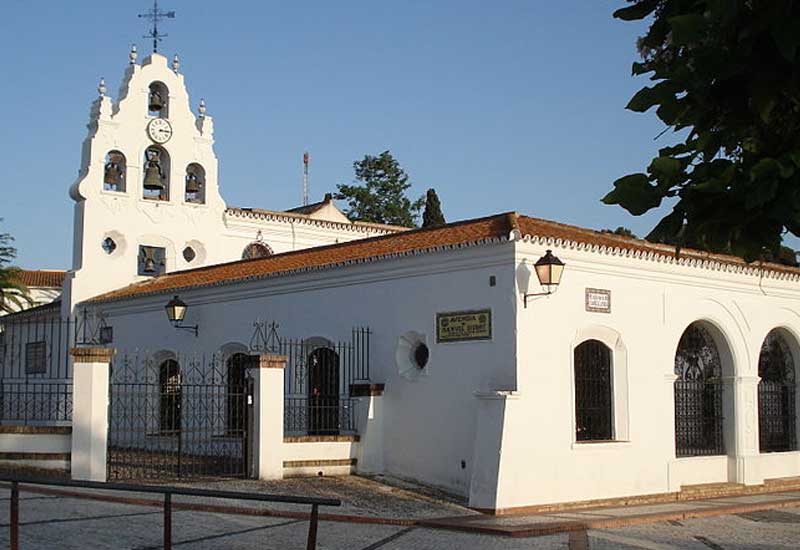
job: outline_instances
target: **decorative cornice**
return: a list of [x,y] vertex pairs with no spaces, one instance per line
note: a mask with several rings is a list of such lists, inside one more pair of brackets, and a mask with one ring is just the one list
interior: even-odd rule
[[307,215],[296,213],[232,207],[228,207],[224,213],[238,217],[274,221],[282,223],[300,223],[317,226],[326,229],[342,229],[354,232],[384,235],[406,231],[410,228],[365,222],[340,222],[313,218]]
[[70,354],[73,358],[75,363],[109,363],[116,351],[114,348],[70,348]]
[[523,242],[544,246],[582,251],[602,255],[622,257],[680,266],[730,273],[758,276],[775,280],[800,281],[800,270],[787,267],[782,267],[775,264],[749,264],[736,262],[711,255],[706,258],[688,254],[675,254],[674,249],[667,247],[663,250],[658,250],[658,245],[654,244],[649,249],[636,249],[601,245],[545,236],[525,234],[523,238]]

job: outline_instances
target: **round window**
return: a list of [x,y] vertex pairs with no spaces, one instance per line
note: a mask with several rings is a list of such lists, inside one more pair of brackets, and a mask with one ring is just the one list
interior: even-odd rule
[[428,346],[424,343],[419,343],[415,348],[413,352],[413,356],[415,364],[420,369],[424,369],[428,362],[430,353]]
[[183,250],[183,256],[186,262],[191,263],[196,257],[196,253],[195,251],[192,247],[188,246]]
[[108,237],[102,241],[102,247],[105,252],[110,255],[116,250],[117,246],[116,242],[112,238]]

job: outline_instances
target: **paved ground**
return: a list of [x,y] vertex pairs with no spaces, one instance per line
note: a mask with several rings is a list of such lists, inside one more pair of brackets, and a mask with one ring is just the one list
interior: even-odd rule
[[[414,549],[419,550],[569,549],[573,550],[638,549],[658,550],[675,548],[704,550],[761,549],[797,549],[800,544],[800,507],[608,530],[598,530],[530,538],[512,538],[411,527],[334,522],[321,522],[319,536],[319,549],[378,550]],[[27,550],[76,549],[156,549],[161,547],[161,511],[122,504],[105,503],[54,496],[24,495],[21,504],[21,548]],[[308,523],[298,520],[190,512],[174,512],[174,544],[176,548],[207,549],[303,549]],[[0,517],[8,518],[8,498],[0,502]],[[0,541],[6,541],[8,536],[7,522],[0,523]]]
[[[321,521],[318,549],[385,550],[413,549],[502,550],[557,548],[573,550],[638,549],[658,550],[671,548],[709,550],[800,548],[800,509],[797,505],[798,494],[785,493],[637,507],[597,509],[532,516],[482,516],[463,507],[448,495],[408,485],[396,480],[371,480],[355,477],[339,478],[309,478],[271,482],[231,481],[202,484],[207,488],[278,494],[299,494],[343,498],[344,506],[322,511],[356,517],[357,521]],[[20,505],[22,550],[81,549],[158,549],[162,543],[162,512],[159,507],[74,498],[66,495],[23,492]],[[236,515],[194,510],[173,511],[173,539],[175,548],[208,549],[304,549],[308,523],[305,519],[259,515]],[[766,504],[787,507],[697,519],[680,519],[614,529],[600,528],[524,538],[437,529],[414,524],[447,517],[475,526],[518,529],[517,535],[555,523],[578,525],[611,525],[620,518],[648,514],[686,514],[694,509],[703,512],[727,506],[762,506]],[[212,505],[228,504],[250,507],[250,514],[295,514],[308,508],[176,497],[173,502]],[[8,539],[9,502],[7,489],[0,488],[0,549]],[[131,498],[152,500],[153,495],[131,494]],[[113,493],[94,491],[94,495],[103,498]],[[387,522],[392,519],[402,519],[399,525]]]

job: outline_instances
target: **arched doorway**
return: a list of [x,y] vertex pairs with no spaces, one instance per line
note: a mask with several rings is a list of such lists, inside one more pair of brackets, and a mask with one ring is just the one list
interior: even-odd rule
[[776,328],[767,335],[760,351],[758,373],[761,379],[758,386],[759,444],[761,452],[780,452],[797,450],[796,418],[796,378],[795,363],[787,338]]
[[719,349],[709,327],[705,323],[695,322],[688,326],[680,339],[675,358],[675,373],[678,377],[674,384],[676,457],[721,455],[725,454],[723,426],[723,401],[722,362]]
[[340,365],[339,357],[335,350],[329,347],[321,347],[313,350],[308,357],[308,366],[309,378],[308,383],[309,419],[308,433],[312,435],[319,435],[323,434],[334,435],[339,434],[339,399]]
[[161,433],[170,435],[179,433],[181,429],[181,397],[180,370],[178,362],[173,359],[167,359],[160,364],[159,369],[160,404],[159,411],[159,429]]
[[235,353],[226,360],[226,379],[225,418],[226,436],[243,437],[246,426],[247,364],[249,356],[244,353]]
[[586,340],[574,349],[575,402],[576,420],[576,441],[607,441],[613,439],[613,417],[612,408],[613,404],[611,358],[611,350],[603,343],[597,340]]

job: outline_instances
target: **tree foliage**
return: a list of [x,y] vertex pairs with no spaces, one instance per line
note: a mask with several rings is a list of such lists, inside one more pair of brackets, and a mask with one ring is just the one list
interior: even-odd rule
[[27,287],[20,282],[20,269],[9,265],[16,256],[16,249],[11,245],[13,238],[10,234],[4,233],[0,233],[0,312],[6,313],[10,313],[21,310],[31,304]]
[[618,235],[627,237],[632,238],[637,238],[637,237],[632,230],[624,226],[620,226],[613,230],[608,229],[601,230],[601,233],[606,233]]
[[360,161],[354,162],[356,184],[351,185],[343,184],[338,185],[335,199],[347,201],[348,206],[344,213],[352,220],[414,227],[425,200],[421,197],[413,201],[406,196],[406,192],[411,186],[408,176],[388,150],[376,156],[367,155]]
[[628,0],[630,5],[616,11],[614,17],[627,21],[651,19],[650,28],[637,42],[642,60],[633,64],[633,75],[649,75],[653,85],[642,88],[628,103],[627,109],[640,113],[656,107],[656,114],[670,129],[687,132],[684,141],[661,149],[644,173],[629,174],[615,181],[613,190],[602,200],[620,205],[636,216],[660,206],[665,199],[674,199],[674,207],[646,237],[650,240],[737,254],[751,261],[765,256],[766,252],[778,257],[783,233],[800,234],[800,2],[789,0]]
[[435,189],[428,189],[425,200],[425,205],[423,215],[423,220],[422,227],[438,227],[446,224],[446,221],[441,209],[441,204]]

